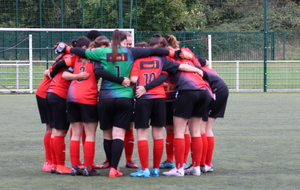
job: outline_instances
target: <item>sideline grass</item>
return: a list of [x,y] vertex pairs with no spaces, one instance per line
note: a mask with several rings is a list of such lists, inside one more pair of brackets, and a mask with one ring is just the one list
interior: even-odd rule
[[[121,160],[120,167],[125,176],[120,178],[107,178],[108,170],[101,170],[101,176],[95,177],[76,177],[46,173],[41,170],[43,162],[43,136],[46,128],[40,122],[35,99],[35,95],[28,94],[24,95],[0,95],[0,120],[1,124],[0,131],[0,166],[1,176],[0,189],[101,189],[105,190],[112,189],[132,190],[137,189],[149,190],[162,189],[166,190],[183,189],[260,189],[300,189],[300,137],[300,116],[300,93],[231,93],[229,99],[226,115],[224,119],[218,119],[213,127],[216,138],[216,144],[214,158],[214,172],[203,174],[199,177],[193,176],[186,176],[182,178],[164,176],[155,178],[139,179],[128,177],[134,170],[124,168],[124,154]],[[97,130],[96,163],[101,163],[105,158],[102,144],[101,131]],[[135,145],[134,160],[138,163],[137,149]],[[152,159],[148,164],[152,165]]]

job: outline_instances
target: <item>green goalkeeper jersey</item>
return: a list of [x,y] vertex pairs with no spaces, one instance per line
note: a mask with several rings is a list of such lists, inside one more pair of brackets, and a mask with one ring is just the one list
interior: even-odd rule
[[[86,50],[85,53],[87,58],[93,60],[97,60],[101,62],[102,66],[105,70],[118,77],[129,77],[134,58],[131,52],[128,48],[124,47],[120,47],[118,51],[118,55],[116,60],[115,63],[112,63],[112,48],[108,47],[109,48],[97,48],[93,50]],[[133,90],[131,86],[127,87],[125,87],[117,83],[106,80],[102,80],[101,87],[99,93],[99,99],[112,98],[133,98]]]

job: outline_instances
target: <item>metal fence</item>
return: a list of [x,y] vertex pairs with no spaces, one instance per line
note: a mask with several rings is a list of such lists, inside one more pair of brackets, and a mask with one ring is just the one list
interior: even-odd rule
[[[191,32],[141,31],[135,31],[135,42],[148,41],[154,33],[159,33],[164,35],[173,33],[181,43],[181,46],[189,47],[196,54],[204,57],[208,56],[207,36],[212,35],[212,59],[213,67],[222,77],[228,85],[231,91],[261,91],[266,84],[267,91],[298,91],[300,88],[300,59],[299,55],[300,41],[300,32],[296,31],[272,32],[268,33],[268,58],[266,67],[267,75],[267,81],[264,85],[264,75],[263,52],[264,48],[263,39],[263,32]],[[33,50],[32,54],[33,60],[33,83],[32,85],[35,90],[42,77],[43,70],[53,63],[56,56],[53,50],[53,45],[57,42],[62,41],[70,43],[72,39],[75,39],[82,35],[86,35],[86,32],[49,32],[45,31],[41,32],[19,31],[0,31],[0,81],[1,89],[7,90],[16,89],[29,89],[29,84],[24,81],[29,81],[28,74],[29,68],[25,66],[20,67],[12,66],[8,66],[8,61],[13,64],[21,61],[25,62],[29,60],[28,45],[28,36],[32,33],[32,42]],[[102,34],[111,37],[111,32],[102,32]]]
[[[190,32],[168,31],[135,31],[135,42],[148,41],[154,34],[158,33],[163,35],[174,34],[181,43],[181,47],[188,47],[195,52],[195,54],[207,57],[208,53],[207,36],[212,35],[212,58],[217,61],[234,60],[264,60],[264,55],[263,32]],[[3,51],[18,44],[32,33],[33,39],[34,59],[39,60],[52,60],[55,58],[52,49],[53,45],[57,42],[62,41],[69,43],[80,36],[86,35],[86,32],[66,32],[44,31],[40,32],[34,31],[1,31],[0,27],[0,59],[24,60],[28,59],[27,49],[28,47],[28,43],[22,43],[15,48],[9,51]],[[285,31],[281,32],[268,32],[268,60],[296,60],[300,59],[299,49],[300,47],[300,31]],[[110,38],[111,36],[111,32],[102,32],[102,34]]]

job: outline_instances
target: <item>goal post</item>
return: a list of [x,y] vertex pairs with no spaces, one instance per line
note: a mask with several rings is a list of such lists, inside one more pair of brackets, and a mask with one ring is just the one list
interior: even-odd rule
[[[97,28],[83,29],[69,29],[47,28],[0,28],[0,92],[9,93],[13,92],[20,93],[34,93],[39,83],[43,78],[43,71],[48,67],[48,63],[53,63],[56,56],[52,48],[55,43],[62,41],[70,43],[71,39],[76,39],[80,36],[85,36],[88,31],[95,30],[100,32],[105,36],[111,38],[113,31],[117,29],[101,29]],[[119,29],[117,30],[130,32],[132,36],[132,47],[134,44],[135,34],[133,29]]]

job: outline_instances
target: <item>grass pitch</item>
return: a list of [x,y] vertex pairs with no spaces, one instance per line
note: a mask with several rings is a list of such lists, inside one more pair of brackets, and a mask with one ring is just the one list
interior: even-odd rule
[[[201,176],[169,177],[163,176],[155,178],[133,178],[128,175],[135,170],[124,168],[125,160],[123,155],[120,164],[124,176],[119,178],[108,178],[108,170],[102,168],[100,177],[88,177],[51,174],[41,171],[44,160],[43,145],[43,136],[45,132],[45,126],[40,123],[35,96],[30,94],[21,95],[9,94],[0,95],[0,124],[0,168],[1,174],[0,189],[79,189],[101,189],[105,190],[118,189],[126,190],[143,189],[149,190],[200,189],[273,189],[300,189],[300,128],[300,93],[230,93],[225,119],[217,119],[214,126],[215,140],[215,152],[213,162],[215,172],[202,174]],[[102,143],[102,132],[98,130],[95,162],[99,164],[105,159]],[[134,155],[134,161],[139,164],[137,152],[137,146],[135,146]],[[67,159],[68,157],[68,140],[67,145]],[[69,165],[69,159],[65,162]],[[150,157],[150,167],[152,162]]]

